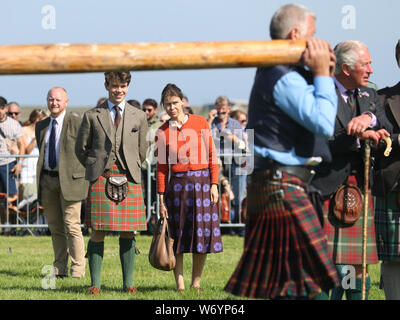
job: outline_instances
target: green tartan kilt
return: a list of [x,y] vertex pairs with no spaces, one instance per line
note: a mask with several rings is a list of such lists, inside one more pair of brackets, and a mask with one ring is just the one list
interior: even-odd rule
[[[90,184],[88,197],[86,203],[86,207],[85,224],[95,230],[114,231],[142,231],[147,230],[147,223],[142,188],[141,184],[136,184],[128,181],[129,189],[127,197],[122,201],[117,203],[109,199],[105,194],[106,178],[101,175],[96,181]],[[122,175],[115,165],[106,173],[113,176]]]
[[384,197],[376,197],[375,220],[378,256],[379,260],[386,261],[396,262],[400,261],[400,207],[398,201],[399,190],[397,189],[388,194]]

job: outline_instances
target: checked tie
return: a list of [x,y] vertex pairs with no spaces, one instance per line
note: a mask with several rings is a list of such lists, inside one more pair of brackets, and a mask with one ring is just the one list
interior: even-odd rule
[[56,119],[53,119],[52,124],[52,126],[49,139],[49,148],[48,163],[50,168],[53,169],[56,167],[56,132],[57,124],[58,124]]
[[356,100],[354,94],[356,93],[350,90],[347,90],[346,93],[348,97],[347,99],[347,103],[353,112],[356,106]]
[[117,105],[115,105],[114,108],[116,112],[115,114],[114,123],[116,129],[118,128],[121,118],[120,109],[121,108]]

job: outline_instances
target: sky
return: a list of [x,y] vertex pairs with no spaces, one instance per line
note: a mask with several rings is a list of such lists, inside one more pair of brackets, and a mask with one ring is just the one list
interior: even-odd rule
[[[2,26],[0,30],[0,44],[92,43],[164,42],[269,40],[269,22],[274,12],[281,6],[290,2],[278,0],[121,0],[107,1],[103,0],[1,0]],[[400,9],[400,0],[383,0],[379,1],[365,0],[343,1],[339,0],[305,0],[296,2],[306,6],[316,14],[317,37],[329,41],[333,46],[344,40],[359,40],[368,45],[372,57],[374,72],[370,78],[380,88],[397,84],[399,77],[399,71],[394,55],[395,46],[400,37],[400,20],[398,16]],[[195,106],[212,103],[220,95],[225,95],[232,100],[248,100],[256,68],[219,69],[166,71],[132,71],[132,79],[127,98],[142,101],[147,98],[160,99],[161,92],[166,84],[172,82],[179,86],[189,98],[189,102]],[[103,73],[81,73],[76,74],[34,75],[0,75],[0,95],[11,101],[16,101],[22,105],[45,106],[46,93],[51,87],[62,86],[69,92],[69,106],[93,107],[99,98],[106,95]]]

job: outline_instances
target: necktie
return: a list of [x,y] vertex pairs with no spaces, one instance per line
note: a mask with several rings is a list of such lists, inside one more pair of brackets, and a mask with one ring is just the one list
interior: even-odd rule
[[354,96],[354,92],[350,90],[348,90],[347,92],[346,90],[347,97],[348,95],[347,103],[351,109],[353,112],[354,110],[356,105],[356,101]]
[[56,167],[56,133],[57,121],[54,119],[53,118],[52,125],[52,126],[49,139],[49,151],[48,160],[49,166],[52,170],[53,169]]
[[114,108],[116,112],[114,120],[114,124],[116,129],[118,128],[121,118],[120,109],[120,107],[116,105],[115,107],[114,105]]

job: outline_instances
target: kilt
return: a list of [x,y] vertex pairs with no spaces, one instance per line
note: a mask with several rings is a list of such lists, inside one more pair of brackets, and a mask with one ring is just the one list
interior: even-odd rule
[[[246,230],[244,251],[236,269],[224,289],[235,295],[253,298],[303,297],[311,297],[322,290],[327,291],[339,283],[336,269],[328,254],[327,243],[315,210],[306,193],[304,184],[299,178],[283,173],[281,180],[270,180],[268,170],[253,173],[248,181],[247,190],[247,207]],[[284,199],[270,199],[269,195],[278,190],[284,190]]]
[[[86,204],[85,224],[95,230],[112,231],[138,231],[147,230],[147,224],[142,189],[141,184],[136,184],[128,181],[129,189],[127,197],[122,201],[117,203],[109,199],[105,194],[106,178],[101,175],[96,181],[90,184],[89,193]],[[111,176],[115,176],[122,175],[120,170],[115,165],[106,173]]]
[[174,251],[176,254],[187,253],[215,253],[223,251],[222,242],[217,205],[211,205],[210,200],[210,174],[209,169],[204,169],[192,171],[172,173],[167,187],[165,197],[168,214],[169,230],[172,238],[174,238]]
[[[330,256],[335,264],[339,264],[362,265],[363,213],[363,211],[359,220],[353,225],[349,227],[340,227],[328,219],[329,207],[330,199],[326,199],[323,204],[324,218],[324,230],[328,238],[328,247]],[[376,248],[375,231],[374,218],[372,214],[373,210],[373,199],[371,193],[369,193],[369,204],[367,229],[367,264],[378,264]],[[351,176],[347,179],[349,183],[357,184],[356,181],[355,176]]]
[[375,206],[375,221],[377,244],[378,259],[384,261],[396,262],[400,261],[400,207],[398,201],[399,187],[387,194],[386,197],[376,197]]

